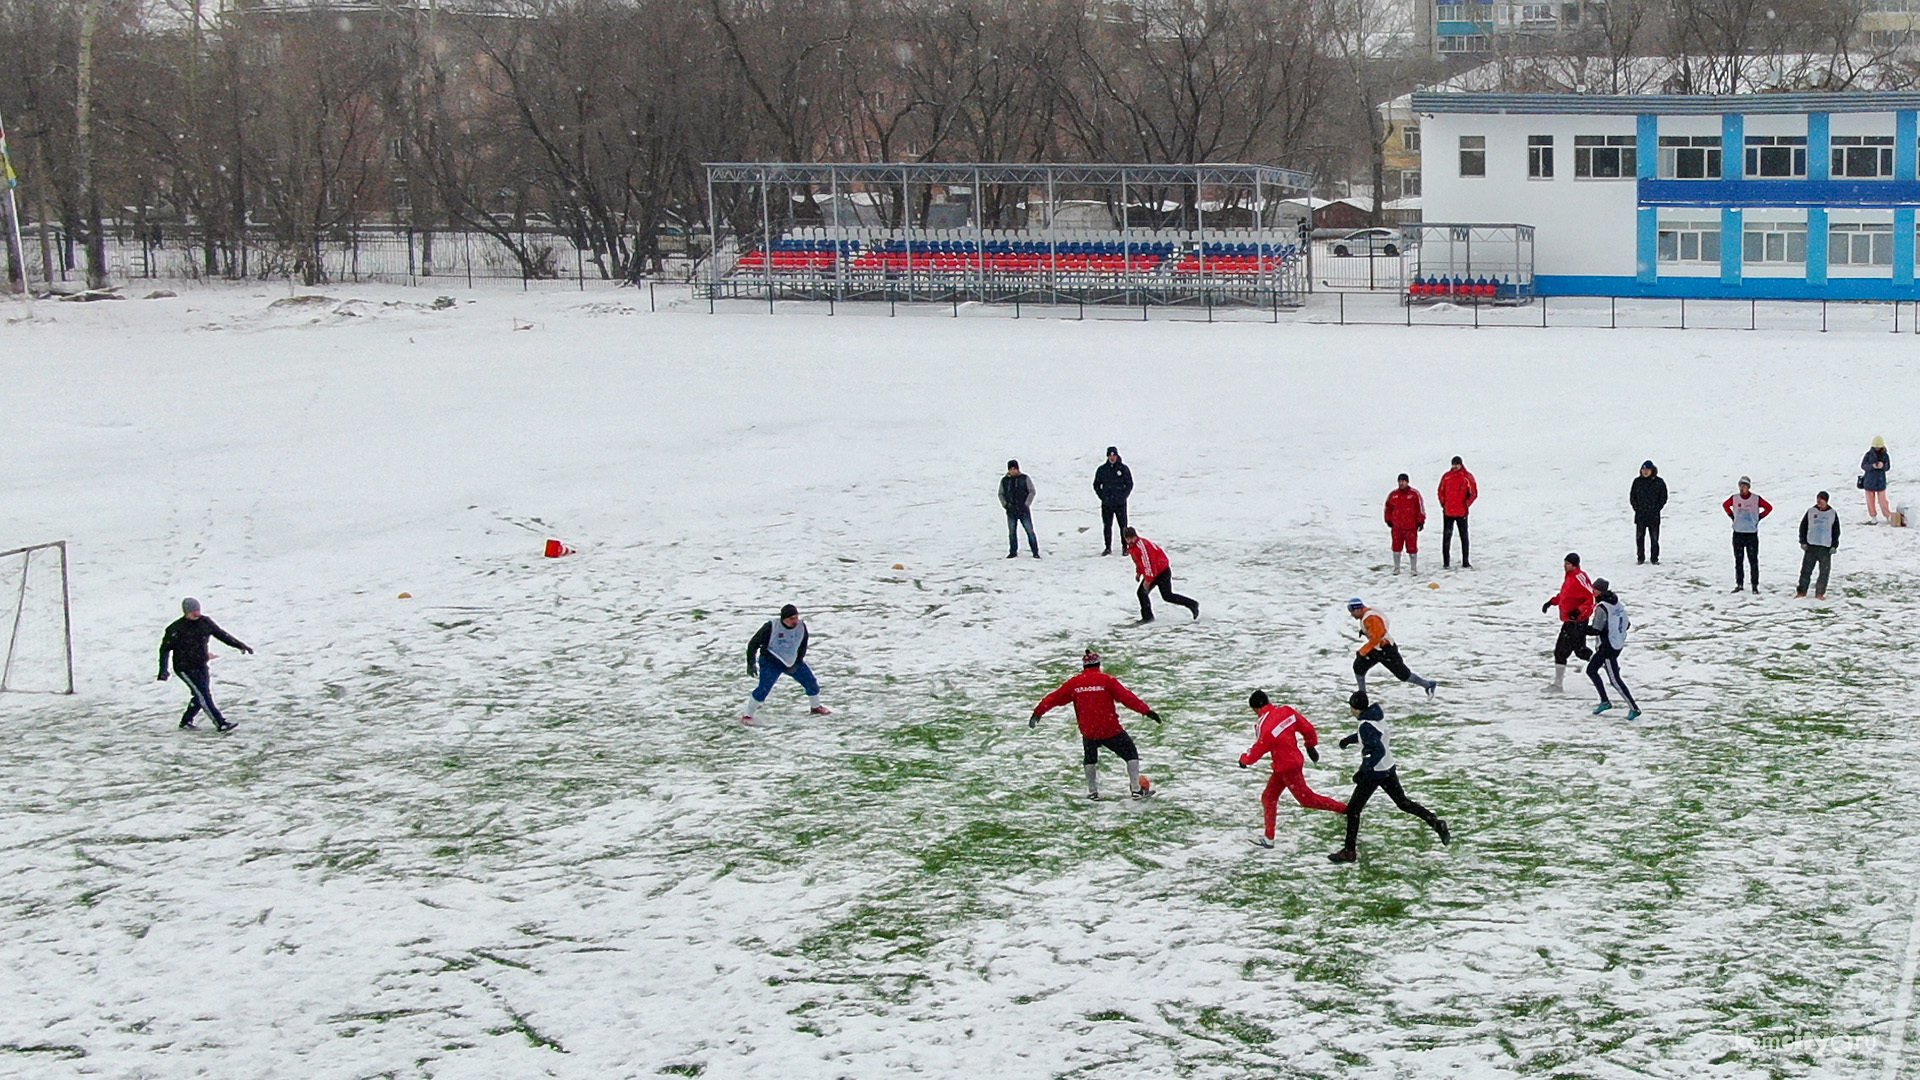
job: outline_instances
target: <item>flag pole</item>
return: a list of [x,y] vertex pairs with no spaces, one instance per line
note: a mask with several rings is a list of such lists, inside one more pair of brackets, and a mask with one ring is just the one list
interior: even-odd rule
[[[8,153],[3,116],[0,118],[0,201],[4,202],[7,229],[7,252],[8,256],[7,291],[27,293],[25,252],[22,241],[15,192],[18,181]],[[18,277],[14,276],[17,269]]]

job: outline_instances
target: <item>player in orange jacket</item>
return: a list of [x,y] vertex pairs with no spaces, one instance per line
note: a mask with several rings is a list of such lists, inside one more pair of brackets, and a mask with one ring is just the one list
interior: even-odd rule
[[1097,752],[1102,746],[1123,759],[1128,770],[1130,792],[1134,798],[1148,798],[1154,791],[1142,781],[1138,752],[1132,739],[1119,722],[1116,702],[1160,724],[1161,716],[1115,678],[1100,670],[1101,657],[1089,648],[1083,655],[1083,671],[1040,701],[1030,717],[1029,726],[1035,729],[1044,713],[1071,702],[1083,740],[1084,764],[1089,798],[1098,800],[1097,769]]
[[1257,713],[1256,741],[1239,759],[1240,768],[1247,768],[1271,753],[1272,772],[1261,797],[1264,814],[1264,834],[1251,842],[1263,848],[1273,848],[1279,797],[1282,791],[1290,791],[1301,806],[1342,814],[1346,813],[1346,804],[1313,791],[1304,779],[1304,763],[1300,746],[1304,740],[1306,757],[1319,761],[1317,732],[1307,718],[1291,707],[1273,705],[1264,690],[1255,690],[1249,698],[1249,707]]
[[1402,682],[1409,682],[1423,688],[1430,698],[1434,695],[1438,684],[1436,680],[1425,679],[1411,672],[1403,660],[1396,644],[1390,636],[1387,621],[1384,614],[1370,608],[1360,598],[1353,598],[1347,604],[1350,615],[1361,622],[1366,638],[1356,653],[1353,668],[1358,689],[1364,693],[1366,687],[1366,672],[1374,666],[1384,666]]
[[1408,554],[1411,573],[1417,574],[1418,532],[1423,529],[1426,518],[1423,499],[1418,491],[1411,486],[1408,474],[1398,474],[1395,489],[1387,495],[1383,517],[1390,528],[1395,575],[1400,572],[1401,554],[1403,550]]

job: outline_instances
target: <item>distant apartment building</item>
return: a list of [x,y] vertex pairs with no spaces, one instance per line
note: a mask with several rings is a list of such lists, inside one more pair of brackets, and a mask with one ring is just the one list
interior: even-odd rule
[[[1463,57],[1507,51],[1530,40],[1544,44],[1578,29],[1590,11],[1605,6],[1596,0],[1557,0],[1476,2],[1472,0],[1422,0],[1423,19],[1417,20],[1421,43],[1429,54],[1439,57]],[[1886,0],[1919,4],[1920,0]]]

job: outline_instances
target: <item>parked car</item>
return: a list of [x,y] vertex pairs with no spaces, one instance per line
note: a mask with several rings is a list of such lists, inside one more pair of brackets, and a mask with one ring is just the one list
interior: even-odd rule
[[1397,230],[1386,228],[1372,228],[1352,232],[1334,241],[1331,253],[1337,257],[1346,257],[1358,254],[1368,257],[1382,256],[1393,257],[1400,255],[1401,236]]

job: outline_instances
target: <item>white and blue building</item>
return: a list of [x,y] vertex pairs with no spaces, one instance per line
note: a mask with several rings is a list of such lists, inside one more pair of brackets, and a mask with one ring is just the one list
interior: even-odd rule
[[1415,93],[1411,104],[1423,131],[1424,219],[1434,222],[1512,222],[1535,226],[1535,283],[1539,294],[1759,299],[1920,299],[1916,281],[1916,207],[1920,207],[1920,92],[1838,92],[1724,96],[1619,96],[1483,93]]

